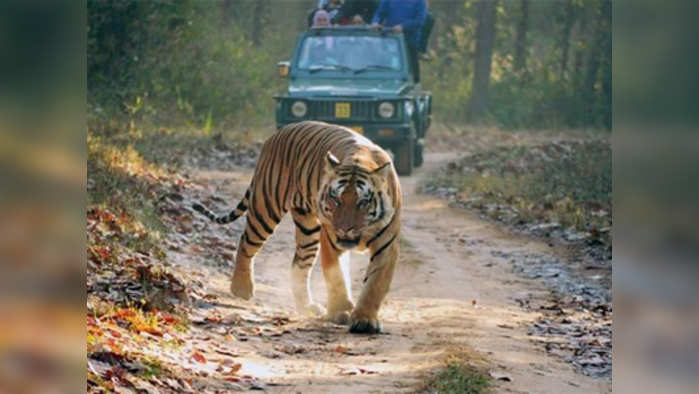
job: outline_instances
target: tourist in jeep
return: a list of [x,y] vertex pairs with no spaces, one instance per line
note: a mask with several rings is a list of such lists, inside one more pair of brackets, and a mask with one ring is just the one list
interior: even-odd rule
[[415,75],[416,82],[420,80],[419,73],[418,48],[420,41],[420,33],[422,25],[426,17],[426,4],[425,0],[381,0],[378,8],[372,20],[372,28],[379,29],[377,28],[386,27],[397,33],[403,32],[408,47],[410,63]]
[[322,10],[328,13],[329,19],[329,24],[333,23],[332,21],[336,16],[340,9],[343,5],[342,1],[338,0],[319,0],[317,7],[310,11],[307,18],[308,26],[310,28],[314,26],[314,21],[316,13]]
[[333,23],[340,25],[363,25],[368,23],[372,20],[378,5],[378,0],[346,0],[333,19],[332,18]]
[[319,28],[326,27],[330,26],[330,17],[328,13],[324,10],[321,9],[316,11],[314,15],[312,24],[312,28]]

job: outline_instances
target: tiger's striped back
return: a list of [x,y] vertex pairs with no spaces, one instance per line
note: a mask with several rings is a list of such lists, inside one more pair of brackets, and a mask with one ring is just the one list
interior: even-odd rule
[[[310,121],[287,125],[264,143],[251,187],[266,198],[261,208],[277,220],[281,212],[294,208],[301,208],[312,213],[316,208],[316,198],[322,178],[328,151],[341,161],[361,150],[380,149],[366,138],[353,132],[346,128],[331,125],[324,123]],[[385,161],[390,160],[387,156],[377,155]],[[371,169],[378,167],[365,162]]]
[[[252,200],[257,210],[262,216],[258,218],[260,222],[267,222],[262,219],[266,216],[277,223],[289,209],[294,208],[313,213],[317,207],[316,195],[319,190],[327,153],[332,152],[340,161],[360,150],[370,150],[372,160],[385,162],[391,160],[382,150],[372,151],[377,148],[370,140],[345,128],[320,122],[307,121],[288,125],[268,139],[263,145],[251,185],[235,209],[226,214],[218,216],[199,203],[194,204],[192,208],[219,224],[227,224],[233,222],[247,211]],[[366,159],[357,163],[373,169],[379,166]],[[258,196],[252,199],[251,194]]]

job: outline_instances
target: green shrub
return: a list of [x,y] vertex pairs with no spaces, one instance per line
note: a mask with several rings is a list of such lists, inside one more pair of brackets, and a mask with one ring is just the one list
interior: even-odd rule
[[[135,119],[147,118],[166,126],[190,122],[192,126],[205,128],[248,125],[270,120],[274,110],[272,96],[280,84],[274,65],[279,48],[277,43],[271,43],[269,47],[255,47],[237,24],[222,25],[219,3],[188,0],[182,1],[151,1],[119,0],[107,2],[90,0],[88,6],[88,97],[89,109],[103,111],[109,115],[120,113]],[[270,43],[278,37],[272,37]]]
[[488,392],[491,385],[491,380],[489,376],[475,367],[459,362],[449,362],[444,370],[440,371],[438,375],[429,383],[427,391],[442,394],[479,394]]

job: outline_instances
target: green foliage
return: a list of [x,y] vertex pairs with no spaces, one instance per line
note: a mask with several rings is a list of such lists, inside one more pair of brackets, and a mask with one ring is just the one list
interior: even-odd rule
[[150,248],[160,239],[160,233],[163,229],[159,214],[153,202],[157,196],[158,185],[153,181],[168,175],[164,170],[144,160],[131,144],[127,145],[116,145],[101,138],[88,133],[87,144],[88,151],[87,166],[89,181],[87,190],[88,200],[88,206],[110,206],[129,215],[145,229],[143,237],[133,239],[138,243],[130,246],[137,247]]
[[[88,112],[101,111],[106,117],[122,113],[135,120],[147,119],[162,126],[187,125],[192,129],[214,131],[272,122],[274,110],[272,96],[285,84],[276,75],[275,62],[289,58],[298,33],[305,28],[306,13],[314,2],[272,2],[268,0],[221,0],[211,1],[181,0],[88,0],[87,46],[88,94]],[[521,1],[498,2],[487,120],[506,128],[537,127],[611,127],[611,10],[608,0],[530,1],[526,40],[518,41],[518,29],[524,14]],[[469,121],[467,108],[472,96],[477,19],[477,0],[432,0],[429,5],[437,20],[429,47],[432,61],[421,63],[423,84],[434,93],[434,114],[442,121],[460,122]],[[518,42],[525,55],[522,69],[515,67]]]
[[446,368],[439,373],[430,383],[427,391],[443,394],[479,394],[488,392],[491,385],[491,379],[483,372],[472,366],[459,362],[453,361],[448,363]]
[[[269,35],[267,47],[256,47],[242,28],[245,24],[227,21],[227,15],[234,16],[253,6],[253,2],[241,3],[237,2],[228,10],[222,10],[220,2],[182,1],[164,0],[154,1],[120,0],[110,1],[88,0],[88,102],[93,110],[97,108],[110,114],[125,113],[135,119],[149,119],[167,125],[188,122],[194,128],[203,128],[210,131],[213,127],[248,125],[269,119],[273,111],[272,95],[279,87],[279,79],[275,77],[274,65],[281,55],[277,41],[289,44],[289,39],[278,40],[281,31],[265,28],[257,30]],[[286,45],[287,54],[291,45]]]
[[[529,0],[528,27],[524,42],[526,56],[523,69],[517,71],[515,64],[518,25],[523,15],[521,1],[499,2],[497,8],[495,45],[493,51],[487,120],[505,128],[611,127],[611,13],[608,8],[608,0],[581,1],[577,0],[566,1],[545,2]],[[469,121],[467,108],[471,99],[477,20],[476,1],[464,1],[464,7],[454,7],[454,2],[437,0],[429,3],[437,19],[430,46],[433,60],[422,64],[424,84],[435,94],[434,111],[439,120],[453,122]]]

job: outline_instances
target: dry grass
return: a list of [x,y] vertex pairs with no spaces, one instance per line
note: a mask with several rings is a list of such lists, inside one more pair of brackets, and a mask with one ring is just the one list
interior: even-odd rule
[[448,165],[445,171],[435,174],[423,188],[427,191],[450,195],[458,202],[481,211],[489,217],[514,224],[554,223],[562,228],[571,228],[582,233],[591,235],[607,242],[612,221],[611,190],[611,146],[605,138],[589,138],[582,141],[551,141],[540,143],[492,147],[478,152]]
[[445,360],[444,368],[437,372],[426,384],[422,391],[430,393],[476,394],[491,393],[492,379],[488,373],[488,362],[480,355],[471,350],[461,348],[451,351]]

